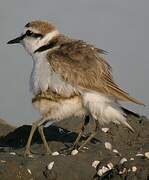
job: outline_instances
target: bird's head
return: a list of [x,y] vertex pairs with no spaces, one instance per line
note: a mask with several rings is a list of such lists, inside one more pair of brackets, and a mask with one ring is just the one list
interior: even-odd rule
[[14,39],[9,41],[8,44],[14,44],[18,43],[22,44],[28,53],[32,55],[37,49],[47,44],[54,38],[59,35],[59,33],[55,26],[47,22],[41,21],[33,21],[26,24],[23,32],[20,36]]

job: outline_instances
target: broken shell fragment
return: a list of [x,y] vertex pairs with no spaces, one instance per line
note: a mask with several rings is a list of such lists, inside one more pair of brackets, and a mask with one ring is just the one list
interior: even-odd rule
[[141,153],[137,153],[136,156],[145,156]]
[[30,169],[27,169],[28,173],[31,174],[32,174]]
[[126,158],[122,158],[119,163],[122,164],[125,162],[127,162],[127,159]]
[[146,152],[145,155],[145,157],[149,158],[149,152]]
[[54,165],[54,161],[50,162],[52,163],[49,163],[48,167],[47,165],[48,170],[51,170],[52,169]]
[[111,143],[107,142],[105,142],[105,148],[109,150],[112,150],[112,146]]
[[101,176],[108,171],[110,170],[106,167],[104,165],[102,168],[98,170],[97,174],[100,176]]
[[127,169],[125,168],[121,171],[119,171],[119,173],[120,175],[125,173]]
[[71,155],[75,155],[78,154],[78,150],[76,149],[74,149],[71,153]]
[[102,131],[106,133],[109,131],[109,128],[101,128]]
[[113,165],[110,161],[107,165],[107,166],[110,170],[113,169],[114,166]]
[[132,172],[136,172],[137,171],[137,167],[135,166],[132,167]]
[[100,162],[99,160],[95,160],[92,164],[92,167],[96,168]]
[[59,154],[59,152],[55,151],[57,152],[53,152],[52,155],[53,156],[58,156]]

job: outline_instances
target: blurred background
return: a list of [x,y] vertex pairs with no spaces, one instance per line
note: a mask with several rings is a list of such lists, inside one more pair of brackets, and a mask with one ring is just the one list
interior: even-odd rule
[[29,91],[29,79],[32,67],[32,59],[24,50],[20,45],[12,46],[6,44],[7,41],[18,36],[22,31],[25,24],[30,21],[40,19],[52,22],[58,27],[61,32],[78,39],[82,39],[102,49],[109,51],[109,54],[106,56],[107,60],[113,68],[114,77],[117,83],[132,96],[142,101],[147,105],[145,108],[135,105],[124,105],[142,115],[149,116],[149,94],[148,96],[149,88],[149,65],[148,61],[149,43],[149,0],[127,0],[123,1],[117,0],[61,0],[12,0],[14,1],[6,0],[0,2],[0,117],[6,119],[10,123],[15,125],[30,124],[40,116],[32,107],[31,102],[32,95]]

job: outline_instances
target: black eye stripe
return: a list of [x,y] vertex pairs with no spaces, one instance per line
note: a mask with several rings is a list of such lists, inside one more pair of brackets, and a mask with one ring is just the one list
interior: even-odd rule
[[36,38],[40,37],[41,39],[43,36],[44,35],[37,33],[35,33],[29,30],[27,30],[25,35],[28,36]]

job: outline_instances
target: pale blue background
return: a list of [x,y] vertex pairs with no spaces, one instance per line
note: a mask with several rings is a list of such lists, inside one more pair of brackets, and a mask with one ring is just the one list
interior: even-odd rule
[[[0,3],[0,117],[6,119],[13,124],[18,125],[30,123],[38,117],[31,105],[31,95],[29,91],[29,78],[32,66],[32,62],[31,58],[24,50],[21,46],[10,46],[6,45],[7,41],[22,33],[23,27],[28,21],[38,19],[52,21],[58,26],[60,31],[76,38],[85,40],[93,44],[110,52],[107,58],[113,69],[115,78],[118,83],[133,96],[149,104],[149,80],[148,72],[149,68],[148,58],[149,48],[149,0],[127,0],[123,1],[119,0],[42,0],[7,0],[3,1],[1,0]],[[137,106],[130,106],[128,107],[134,109],[142,114],[149,115],[148,106],[144,108]]]

